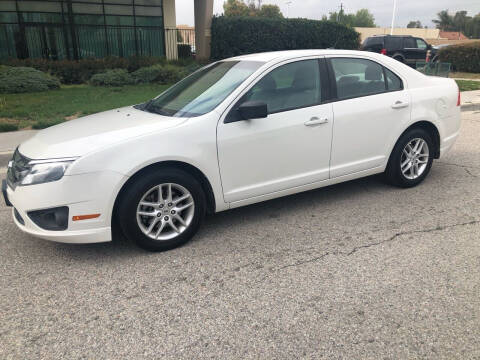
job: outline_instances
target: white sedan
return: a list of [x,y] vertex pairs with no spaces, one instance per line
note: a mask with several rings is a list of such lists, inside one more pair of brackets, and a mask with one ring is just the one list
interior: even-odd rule
[[167,250],[185,243],[197,232],[205,215],[378,173],[384,173],[388,182],[401,187],[412,187],[423,181],[431,168],[433,160],[442,156],[453,146],[460,129],[460,92],[453,80],[426,76],[386,56],[368,52],[329,50],[307,50],[256,54],[219,61],[202,68],[147,103],[104,112],[64,123],[42,131],[18,147],[10,164],[3,192],[7,203],[13,206],[13,217],[17,226],[28,234],[50,240],[74,243],[106,242],[112,240],[112,228],[118,225],[126,237],[148,250]]

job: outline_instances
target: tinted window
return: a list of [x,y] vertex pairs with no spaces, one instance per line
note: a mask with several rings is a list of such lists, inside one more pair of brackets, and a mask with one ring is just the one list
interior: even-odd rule
[[374,45],[382,45],[383,47],[383,38],[381,37],[369,37],[371,38],[367,38],[365,42],[365,45],[371,46]]
[[405,38],[404,39],[404,47],[407,48],[416,48],[416,42],[414,38],[407,37]]
[[395,50],[402,49],[403,43],[403,38],[399,37],[388,37],[386,41],[386,46],[387,50]]
[[332,58],[331,62],[337,86],[337,97],[341,99],[369,95],[377,93],[385,92],[386,88],[382,66],[370,60],[350,58]]
[[421,39],[416,39],[416,44],[417,48],[424,50],[427,48],[427,44]]
[[158,113],[162,115],[177,117],[189,117],[198,116],[211,111],[218,105],[235,89],[248,77],[263,64],[262,62],[248,61],[226,61],[214,63],[199,70],[170,88],[159,96],[147,104],[146,110]]
[[389,70],[385,68],[385,71],[387,82],[388,91],[395,91],[403,89],[403,85],[401,80],[399,77]]
[[273,113],[315,105],[319,103],[321,99],[321,88],[320,81],[319,64],[317,60],[306,60],[283,65],[273,70],[262,78],[255,86],[251,88],[247,94],[242,98],[241,103],[248,101],[258,101],[267,103],[268,113]]

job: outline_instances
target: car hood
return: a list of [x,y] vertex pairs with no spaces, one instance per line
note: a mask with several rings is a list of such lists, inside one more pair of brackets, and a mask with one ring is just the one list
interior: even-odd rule
[[168,117],[139,110],[131,106],[103,112],[69,121],[40,131],[30,139],[20,145],[19,150],[24,156],[33,159],[42,159],[72,157],[77,157],[131,138],[159,131],[179,125],[188,119],[182,118]]

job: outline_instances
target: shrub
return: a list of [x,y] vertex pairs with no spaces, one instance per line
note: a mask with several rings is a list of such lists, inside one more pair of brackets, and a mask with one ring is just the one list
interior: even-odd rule
[[439,57],[440,61],[445,62],[451,63],[454,70],[459,71],[467,72],[480,73],[480,41],[476,42],[454,45],[445,47],[439,50]]
[[136,83],[146,83],[155,82],[160,75],[162,66],[160,65],[152,65],[154,66],[144,67],[139,69],[132,73],[132,77],[133,77]]
[[326,48],[349,49],[358,49],[360,44],[359,35],[354,29],[341,24],[329,21],[322,21],[302,19],[283,19],[252,17],[229,17],[222,16],[213,18],[212,27],[211,53],[213,59],[220,59],[245,54],[260,52],[299,49],[321,49]]
[[132,77],[133,77],[136,83],[141,83],[156,82],[162,84],[171,84],[177,82],[194,70],[194,65],[192,64],[186,67],[181,67],[169,64],[164,65],[155,65],[148,67],[142,68],[132,73]]
[[7,67],[0,70],[0,93],[18,93],[35,92],[46,91],[50,89],[55,89],[60,87],[60,83],[59,80],[38,70],[27,67]]
[[109,70],[103,73],[96,74],[91,77],[90,83],[95,86],[120,86],[132,84],[135,82],[134,78],[124,69],[112,69],[114,70]]
[[177,47],[178,57],[181,59],[185,59],[192,58],[193,54],[192,53],[192,49],[191,45],[187,44],[178,44]]
[[156,64],[165,64],[167,60],[163,57],[135,57],[123,58],[111,56],[99,59],[91,58],[77,61],[71,60],[51,60],[31,58],[27,59],[10,59],[2,61],[3,64],[11,66],[25,66],[34,68],[51,74],[59,78],[62,83],[67,84],[74,84],[85,83],[94,75],[110,69],[125,69],[131,72],[143,67],[150,66]]
[[5,132],[14,131],[18,130],[18,124],[10,123],[0,123],[0,132]]

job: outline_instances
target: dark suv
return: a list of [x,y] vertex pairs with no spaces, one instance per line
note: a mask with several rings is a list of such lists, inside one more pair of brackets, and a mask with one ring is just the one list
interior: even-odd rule
[[361,50],[370,51],[384,54],[406,64],[414,66],[417,61],[426,61],[427,51],[433,48],[423,39],[407,35],[377,35],[366,38],[362,45]]

